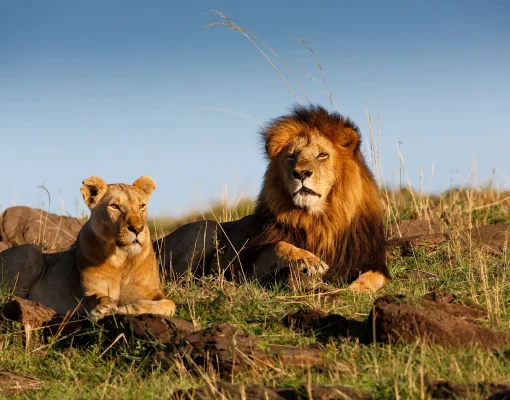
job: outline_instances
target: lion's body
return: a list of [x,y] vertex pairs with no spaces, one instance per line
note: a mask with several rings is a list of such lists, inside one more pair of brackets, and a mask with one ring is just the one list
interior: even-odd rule
[[147,177],[142,177],[132,185],[117,184],[107,185],[99,178],[93,177],[84,181],[82,192],[87,205],[91,208],[91,216],[80,231],[77,241],[71,249],[59,253],[43,254],[38,246],[32,245],[17,246],[0,253],[0,262],[3,280],[14,289],[16,295],[41,303],[61,314],[77,308],[80,304],[96,318],[112,312],[119,313],[139,314],[148,312],[167,315],[172,315],[176,305],[162,293],[158,266],[152,247],[146,221],[146,204],[155,186],[153,181]]
[[[307,108],[296,107],[291,114],[272,121],[264,131],[263,136],[269,163],[254,215],[241,220],[220,225],[210,221],[192,224],[182,227],[154,245],[167,260],[162,262],[168,270],[171,256],[173,272],[181,273],[190,267],[196,270],[200,265],[189,264],[192,248],[201,252],[203,269],[211,271],[233,267],[235,273],[259,278],[297,263],[298,267],[318,272],[328,280],[354,282],[350,287],[357,291],[376,291],[390,279],[386,264],[385,241],[382,217],[382,209],[377,186],[360,152],[360,138],[357,127],[349,120],[336,113],[329,113],[322,108],[311,106]],[[205,228],[214,237],[213,241],[203,241]],[[215,254],[215,243],[224,250],[219,254]]]

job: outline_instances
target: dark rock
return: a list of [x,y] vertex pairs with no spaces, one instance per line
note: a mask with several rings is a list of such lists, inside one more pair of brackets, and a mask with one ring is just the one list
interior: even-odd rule
[[185,400],[198,399],[196,400],[215,399],[228,399],[233,400],[256,399],[281,400],[306,400],[310,399],[321,400],[341,400],[350,399],[355,400],[370,399],[371,397],[351,388],[335,385],[333,386],[312,384],[308,387],[303,385],[296,388],[280,387],[267,387],[256,385],[245,385],[247,386],[234,385],[224,382],[218,382],[213,386],[208,386],[203,388],[180,391],[175,394],[177,398]]
[[15,296],[11,296],[3,307],[3,317],[6,319],[22,323],[24,332],[23,332],[26,345],[28,348],[32,340],[34,330],[36,332],[55,316],[55,311],[41,304]]
[[222,375],[227,376],[255,366],[266,366],[270,364],[322,367],[326,366],[327,362],[322,356],[322,351],[314,348],[305,348],[277,345],[261,346],[261,339],[252,336],[233,326],[223,323],[218,323],[209,328],[194,332],[185,337],[186,347],[185,354],[197,365],[204,368],[211,366],[218,370]]
[[426,379],[425,384],[428,392],[432,399],[469,398],[475,396],[493,399],[505,399],[504,395],[510,391],[510,387],[507,385],[489,382],[467,383],[457,383],[441,380],[434,380]]
[[[415,304],[408,304],[403,297],[391,296],[384,296],[376,300],[368,318],[367,341],[374,340],[378,342],[386,342],[395,343],[400,341],[411,343],[419,339],[428,341],[435,344],[448,347],[471,346],[475,345],[487,349],[501,348],[510,345],[510,335],[492,330],[475,322],[488,317],[486,311],[477,308],[455,303],[437,302],[424,299]],[[376,333],[373,339],[371,332]],[[443,293],[440,298],[443,299],[445,295]]]
[[313,331],[317,335],[319,339],[326,340],[331,337],[359,337],[363,334],[365,327],[365,322],[360,322],[356,320],[346,318],[338,314],[329,314],[319,310],[314,310],[308,309],[306,310],[301,310],[295,313],[285,316],[283,322],[288,327],[304,331]]
[[96,342],[98,337],[98,331],[101,331],[103,336],[111,341],[115,340],[118,336],[123,334],[127,340],[134,339],[150,340],[163,345],[179,346],[186,335],[193,331],[194,327],[190,322],[175,318],[170,318],[159,315],[147,314],[137,316],[121,315],[111,315],[104,318],[96,323],[89,319],[82,316],[73,316],[73,319],[66,316],[56,316],[45,325],[45,333],[47,337],[62,338],[69,338],[68,340],[64,340],[62,344],[69,345],[81,346]]

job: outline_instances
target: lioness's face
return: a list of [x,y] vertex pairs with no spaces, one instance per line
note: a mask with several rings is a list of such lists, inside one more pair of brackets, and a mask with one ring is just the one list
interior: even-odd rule
[[109,244],[113,244],[131,256],[139,254],[144,244],[150,241],[150,235],[146,224],[147,210],[147,204],[155,185],[151,178],[143,177],[137,180],[133,185],[119,184],[106,185],[100,178],[94,177],[85,180],[81,190],[85,201],[91,210],[91,215],[90,219],[93,232],[100,238]]
[[298,135],[292,139],[280,155],[281,170],[283,174],[283,182],[293,203],[296,207],[304,209],[311,213],[321,212],[335,179],[334,162],[336,155],[334,147],[330,141],[326,137],[318,136],[312,137],[305,135]]

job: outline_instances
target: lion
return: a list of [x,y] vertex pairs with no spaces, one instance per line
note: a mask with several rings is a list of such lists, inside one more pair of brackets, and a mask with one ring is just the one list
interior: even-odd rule
[[74,245],[67,251],[44,255],[37,245],[27,244],[11,248],[0,253],[0,272],[4,281],[13,289],[16,295],[43,304],[61,314],[77,309],[85,309],[95,321],[110,313],[135,315],[150,313],[172,316],[175,311],[175,303],[166,297],[162,291],[158,265],[153,249],[146,221],[148,201],[155,188],[155,182],[148,176],[142,176],[131,185],[123,184],[106,184],[100,177],[94,176],[84,180],[80,190],[92,214],[80,231]]
[[195,275],[220,271],[230,277],[237,275],[259,279],[277,274],[282,271],[296,270],[320,276],[327,281],[337,283],[344,281],[350,283],[349,288],[356,292],[376,292],[391,280],[386,263],[385,235],[383,223],[383,211],[377,185],[360,151],[361,138],[358,127],[349,119],[336,112],[330,112],[319,106],[312,105],[308,107],[297,106],[287,115],[272,120],[261,133],[268,164],[254,213],[238,221],[219,224],[213,221],[200,221],[183,226],[154,244],[156,252],[165,271],[181,275],[191,270]]

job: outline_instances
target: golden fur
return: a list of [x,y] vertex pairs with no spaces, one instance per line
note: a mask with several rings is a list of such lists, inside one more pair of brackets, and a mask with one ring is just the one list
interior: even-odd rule
[[155,183],[150,177],[144,176],[135,181],[133,185],[119,184],[107,184],[100,178],[94,176],[84,180],[81,190],[85,202],[91,211],[91,216],[81,230],[74,246],[68,251],[52,254],[43,254],[36,245],[24,245],[12,248],[0,253],[0,264],[5,278],[14,288],[16,295],[37,301],[61,313],[74,309],[81,304],[96,320],[110,313],[133,314],[152,313],[172,316],[175,311],[175,304],[163,294],[156,260],[152,247],[146,220],[147,213],[146,209],[150,196],[155,188]]
[[[352,282],[351,289],[358,291],[376,291],[390,280],[386,265],[385,244],[381,205],[377,186],[360,152],[360,136],[357,127],[348,119],[337,113],[330,113],[320,106],[295,107],[290,115],[278,118],[269,123],[262,133],[267,157],[269,162],[254,214],[241,220],[216,226],[213,222],[191,224],[178,230],[155,245],[160,255],[168,258],[172,255],[172,265],[163,259],[164,267],[179,273],[185,271],[184,260],[189,264],[191,243],[200,254],[199,263],[190,267],[211,271],[234,267],[236,273],[242,265],[242,273],[259,278],[283,269],[297,269],[320,275],[329,280]],[[211,243],[202,243],[200,234],[216,228],[215,239],[224,250],[211,256]]]

